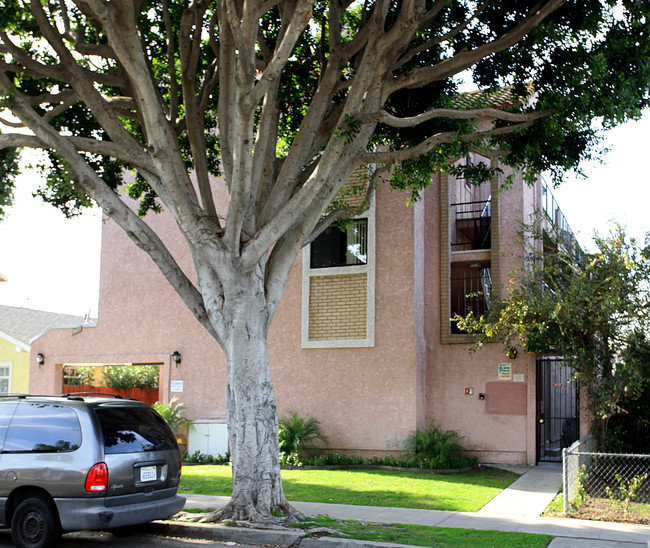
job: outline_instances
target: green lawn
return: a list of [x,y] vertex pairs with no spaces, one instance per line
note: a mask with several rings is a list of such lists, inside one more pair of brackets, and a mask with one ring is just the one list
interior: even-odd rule
[[314,526],[326,527],[338,531],[343,535],[333,535],[352,539],[443,548],[493,548],[497,546],[512,548],[545,548],[550,542],[553,536],[522,533],[434,527],[401,524],[363,523],[351,520],[337,520],[327,517],[311,518],[296,526],[305,529]]
[[[343,504],[413,508],[474,512],[478,510],[516,479],[518,475],[495,468],[483,468],[455,474],[440,474],[379,470],[282,470],[285,493],[288,500],[307,502],[327,502]],[[205,465],[201,466],[184,466],[180,489],[182,493],[230,496],[232,492],[230,466]]]

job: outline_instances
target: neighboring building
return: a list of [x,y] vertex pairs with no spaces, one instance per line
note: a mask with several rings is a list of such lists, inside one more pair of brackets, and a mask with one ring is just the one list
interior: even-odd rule
[[[269,334],[269,351],[280,416],[291,410],[317,417],[330,441],[330,451],[380,455],[399,451],[407,434],[430,423],[460,432],[464,446],[482,461],[530,464],[559,457],[559,448],[569,440],[567,424],[578,434],[576,391],[559,376],[564,369],[554,360],[513,352],[507,357],[496,343],[470,355],[471,336],[457,333],[449,318],[455,313],[486,310],[488,294],[504,287],[517,261],[519,224],[546,207],[550,194],[540,179],[531,187],[516,177],[510,190],[500,190],[502,178],[478,187],[443,173],[436,176],[416,206],[406,206],[407,195],[381,185],[372,208],[344,233],[334,227],[298,256]],[[33,343],[32,349],[47,357],[43,368],[32,357],[30,389],[36,392],[61,391],[64,372],[81,364],[154,364],[160,366],[160,400],[168,401],[175,396],[186,405],[186,415],[196,423],[190,432],[189,449],[214,454],[227,451],[225,394],[226,370],[224,353],[196,321],[145,253],[136,247],[115,223],[104,221],[98,325],[75,334],[69,330],[50,330]],[[190,254],[170,218],[163,214],[147,218],[187,273],[193,273]],[[226,200],[226,190],[216,182],[215,193]]]
[[77,328],[84,323],[84,318],[82,317],[0,305],[0,394],[13,393],[25,393],[29,391],[29,377],[30,349],[32,341],[53,328]]

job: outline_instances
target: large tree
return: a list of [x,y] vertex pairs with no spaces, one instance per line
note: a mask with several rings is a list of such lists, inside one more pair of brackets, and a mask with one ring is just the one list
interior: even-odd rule
[[[331,224],[359,213],[371,201],[378,175],[389,172],[393,184],[417,196],[435,170],[444,169],[473,148],[496,157],[490,169],[474,169],[473,177],[488,177],[504,164],[534,170],[571,167],[590,154],[597,139],[594,118],[609,126],[638,115],[648,101],[650,44],[647,1],[574,0],[239,0],[4,0],[0,8],[0,85],[5,133],[0,135],[1,165],[8,175],[15,155],[7,147],[45,149],[48,158],[43,167],[47,182],[41,195],[70,215],[93,200],[147,252],[201,324],[222,346],[227,357],[227,408],[234,487],[232,500],[222,516],[263,520],[275,510],[290,510],[283,493],[278,462],[277,419],[266,344],[269,326],[298,252]],[[189,279],[141,216],[165,208],[174,218],[193,256],[197,278]],[[364,206],[356,207],[337,197],[350,173],[361,164],[373,166],[368,179],[357,186],[365,192]],[[459,75],[483,88],[505,93],[458,97]],[[215,204],[212,193],[213,176],[220,176],[228,191],[228,204]],[[125,194],[140,201],[136,213],[121,199]],[[3,197],[8,197],[12,179],[5,175]]]
[[[639,398],[650,386],[650,239],[643,247],[617,226],[608,236],[594,236],[597,252],[585,254],[559,232],[543,230],[536,224],[523,232],[524,266],[513,273],[511,283],[501,298],[493,297],[489,312],[481,317],[471,315],[457,319],[461,329],[474,333],[477,349],[487,342],[501,342],[507,351],[520,344],[528,353],[562,355],[566,365],[572,367],[574,378],[587,393],[587,405],[592,418],[592,432],[600,450],[617,446],[609,427],[611,417],[629,413],[626,407],[636,405]],[[647,444],[647,435],[642,441]]]

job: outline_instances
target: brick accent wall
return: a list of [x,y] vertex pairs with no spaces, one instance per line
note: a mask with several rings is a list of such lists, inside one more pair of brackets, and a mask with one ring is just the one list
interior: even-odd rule
[[324,340],[365,339],[367,335],[367,274],[360,274],[321,276],[310,277],[309,308],[309,340]]
[[338,199],[345,201],[348,207],[359,207],[363,203],[368,185],[368,165],[362,164],[351,173],[347,181],[338,196]]

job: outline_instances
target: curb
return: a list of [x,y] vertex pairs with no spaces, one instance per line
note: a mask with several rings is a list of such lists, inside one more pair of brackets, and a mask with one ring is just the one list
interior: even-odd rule
[[226,525],[160,521],[154,521],[146,525],[141,532],[148,534],[163,535],[181,538],[187,538],[225,542],[231,541],[240,544],[254,544],[276,547],[299,548],[419,548],[411,545],[328,537],[311,538],[302,531],[293,531],[266,529],[259,529],[225,526]]

